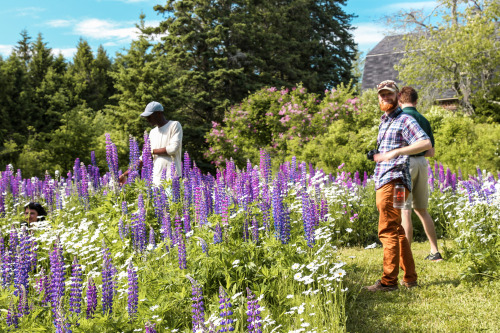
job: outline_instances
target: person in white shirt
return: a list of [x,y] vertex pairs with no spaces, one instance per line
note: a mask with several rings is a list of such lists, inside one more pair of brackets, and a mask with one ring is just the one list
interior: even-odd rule
[[[154,101],[148,104],[141,116],[145,118],[154,127],[150,132],[149,136],[151,147],[151,151],[153,159],[153,183],[156,187],[160,185],[162,174],[165,170],[167,179],[171,179],[171,166],[174,162],[176,172],[180,177],[182,170],[181,160],[182,156],[182,141],[183,133],[181,124],[177,121],[168,120],[165,118],[163,106],[159,103]],[[128,170],[119,177],[120,185],[125,183],[130,170]],[[142,155],[141,160],[138,168],[142,168]]]

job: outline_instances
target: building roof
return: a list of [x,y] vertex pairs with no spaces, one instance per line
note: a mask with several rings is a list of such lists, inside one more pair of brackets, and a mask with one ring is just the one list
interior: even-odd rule
[[391,79],[397,82],[398,86],[402,83],[398,78],[398,73],[393,67],[403,58],[405,45],[402,34],[396,36],[387,36],[370,51],[366,56],[361,87],[364,90],[376,87],[377,84],[385,80]]
[[[375,88],[377,84],[385,80],[394,80],[400,88],[405,85],[398,77],[398,73],[393,67],[403,58],[405,51],[405,42],[403,39],[404,35],[396,35],[394,36],[387,36],[372,49],[366,56],[361,87],[364,90]],[[444,100],[455,99],[455,95],[453,90],[449,89],[440,94],[437,100]]]

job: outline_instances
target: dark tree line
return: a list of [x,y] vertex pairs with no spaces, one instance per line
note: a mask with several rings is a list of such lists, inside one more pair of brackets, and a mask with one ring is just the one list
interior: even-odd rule
[[170,0],[163,6],[158,5],[154,9],[165,18],[157,28],[145,27],[142,16],[138,26],[143,34],[132,42],[128,49],[116,54],[113,61],[101,46],[95,53],[85,40],[80,40],[74,58],[68,61],[60,55],[54,56],[40,34],[34,42],[25,30],[11,55],[0,61],[0,168],[11,162],[29,175],[40,175],[46,170],[70,170],[77,156],[85,163],[90,163],[90,151],[94,149],[104,168],[104,133],[110,132],[121,153],[122,164],[126,164],[126,153],[129,134],[141,139],[148,126],[138,115],[149,101],[156,100],[163,104],[169,118],[181,121],[184,129],[184,150],[188,150],[199,166],[211,168],[202,158],[206,148],[205,136],[211,126],[211,121],[223,122],[224,113],[229,107],[242,101],[248,94],[266,86],[291,87],[301,82],[310,92],[322,93],[325,89],[350,80],[352,63],[356,54],[350,23],[352,16],[345,13],[341,7],[346,1],[282,0],[240,0],[234,1]]

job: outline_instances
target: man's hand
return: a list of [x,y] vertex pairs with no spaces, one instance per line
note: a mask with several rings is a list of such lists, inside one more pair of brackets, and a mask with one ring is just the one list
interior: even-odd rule
[[120,185],[124,185],[126,182],[128,178],[127,174],[123,173],[125,174],[120,175],[119,178],[119,183]]
[[379,162],[387,161],[398,157],[399,156],[400,156],[398,149],[396,149],[389,151],[390,152],[375,154],[374,157],[374,161],[378,163]]
[[426,151],[424,157],[434,157],[435,153],[435,149],[434,147]]

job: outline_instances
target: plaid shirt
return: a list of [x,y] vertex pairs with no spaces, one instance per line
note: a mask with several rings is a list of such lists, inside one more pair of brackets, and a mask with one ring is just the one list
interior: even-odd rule
[[[410,145],[418,141],[429,139],[427,135],[422,129],[414,118],[406,114],[405,115],[399,107],[388,115],[384,114],[381,119],[377,141],[380,145],[378,150],[383,153],[399,148]],[[411,179],[409,171],[409,155],[401,155],[394,159],[387,161],[377,163],[374,176],[376,190],[395,179],[401,179],[406,188],[411,191]]]

